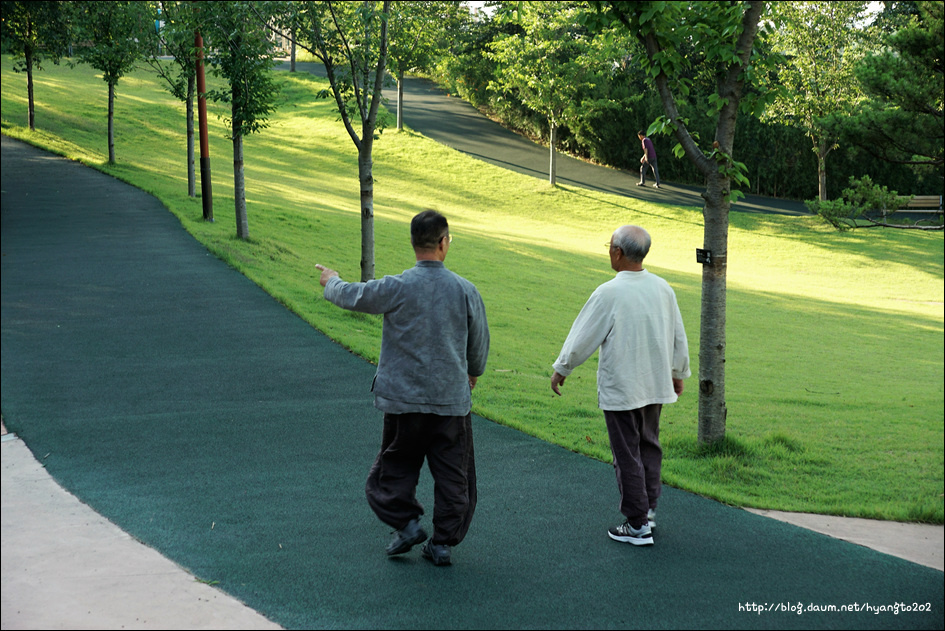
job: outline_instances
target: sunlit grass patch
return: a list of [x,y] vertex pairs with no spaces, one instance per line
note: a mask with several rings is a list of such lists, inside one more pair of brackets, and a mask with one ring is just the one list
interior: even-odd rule
[[[731,214],[727,328],[728,437],[710,450],[697,445],[698,384],[693,377],[679,402],[663,410],[664,479],[670,484],[736,505],[943,523],[943,234],[885,231],[833,232],[811,218],[735,213]],[[551,189],[544,180],[509,172],[449,149],[415,133],[386,130],[374,147],[377,275],[395,274],[412,265],[409,218],[427,207],[446,213],[455,236],[447,266],[476,283],[486,303],[492,335],[490,363],[473,396],[476,413],[605,462],[611,457],[596,391],[596,355],[569,378],[560,399],[549,390],[551,366],[577,312],[596,286],[612,277],[605,246],[614,228],[629,222],[645,226],[654,238],[646,267],[667,279],[675,289],[688,330],[694,376],[698,369],[701,269],[694,256],[703,239],[702,210],[653,204],[567,186]],[[382,319],[340,310],[322,299],[315,263],[329,264],[350,280],[358,279],[360,230],[356,151],[328,101],[313,96],[326,83],[308,75],[279,73],[280,105],[267,130],[245,139],[249,241],[236,239],[232,187],[232,148],[225,125],[226,107],[211,103],[211,153],[215,223],[203,222],[201,200],[187,197],[184,106],[162,90],[153,73],[137,72],[122,80],[116,105],[117,165],[107,166],[105,82],[88,68],[53,67],[36,74],[37,132],[25,131],[25,81],[2,59],[2,131],[97,167],[156,195],[209,250],[242,272],[306,320],[366,359],[377,361]]]

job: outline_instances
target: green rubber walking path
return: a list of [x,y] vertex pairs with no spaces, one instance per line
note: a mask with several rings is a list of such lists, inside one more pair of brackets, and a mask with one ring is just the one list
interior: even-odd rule
[[[613,467],[474,417],[480,504],[467,540],[453,551],[454,565],[437,569],[414,552],[392,561],[383,554],[390,532],[368,509],[362,487],[380,442],[381,414],[373,408],[370,387],[374,369],[303,322],[243,276],[206,252],[156,199],[111,177],[2,137],[2,410],[5,421],[61,485],[139,540],[287,628],[614,628],[943,628],[943,573],[666,487],[653,547],[637,548],[609,540],[605,530],[619,520]],[[421,480],[419,499],[432,510],[432,483],[426,474]]]

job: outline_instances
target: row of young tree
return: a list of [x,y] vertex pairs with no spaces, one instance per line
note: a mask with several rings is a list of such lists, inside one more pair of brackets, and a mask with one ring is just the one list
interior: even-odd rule
[[[234,148],[234,187],[236,202],[237,233],[242,238],[248,238],[242,163],[242,141],[244,136],[262,129],[273,108],[275,89],[271,80],[272,46],[264,31],[255,27],[255,16],[250,13],[250,3],[218,2],[52,1],[5,1],[1,3],[3,50],[15,56],[14,70],[26,73],[28,98],[28,126],[32,131],[36,128],[33,73],[47,63],[84,63],[101,72],[108,93],[108,164],[117,162],[114,131],[116,96],[121,79],[139,65],[148,64],[158,72],[173,95],[187,103],[188,183],[190,196],[195,196],[193,103],[197,94],[198,68],[202,69],[202,33],[217,44],[206,58],[218,74],[227,80],[230,89],[200,93],[201,102],[207,98],[229,102],[231,106],[229,125]],[[209,182],[203,181],[204,198],[210,194]],[[212,210],[208,213],[205,205],[205,218],[212,220]]]
[[[109,162],[115,159],[113,119],[115,89],[124,73],[145,59],[165,77],[172,94],[192,105],[195,94],[194,31],[221,45],[209,48],[208,61],[231,87],[205,96],[230,103],[234,150],[240,153],[242,138],[263,128],[275,100],[269,73],[273,58],[272,31],[280,32],[325,63],[345,125],[361,157],[362,201],[368,205],[371,193],[366,172],[374,136],[382,73],[376,73],[383,49],[385,66],[398,83],[398,130],[402,125],[403,73],[417,69],[436,75],[456,92],[513,126],[547,140],[550,150],[549,179],[554,185],[557,148],[618,168],[636,168],[636,133],[641,127],[664,131],[662,102],[643,63],[644,45],[630,31],[590,25],[612,3],[586,2],[489,2],[489,12],[474,13],[455,2],[396,2],[387,7],[369,2],[3,2],[4,44],[22,55],[19,67],[27,73],[30,128],[35,127],[32,73],[46,61],[58,61],[67,51],[101,71],[108,86]],[[751,78],[748,96],[758,105],[757,116],[742,117],[734,144],[751,192],[789,198],[836,197],[851,175],[866,176],[903,192],[942,193],[942,2],[885,2],[883,12],[870,16],[865,2],[772,2],[759,21],[769,34],[757,41],[760,55],[779,61]],[[679,116],[696,137],[710,137],[714,122],[715,70],[703,62],[708,56],[688,38],[679,52],[692,69],[679,78],[686,94],[679,102]],[[702,184],[703,176],[690,160],[662,160],[663,179]],[[176,72],[155,59],[162,52],[176,61]],[[244,210],[238,221],[240,236],[248,236]],[[653,12],[669,13],[666,3],[650,3]],[[355,132],[355,118],[373,129]],[[691,6],[681,17],[690,19],[699,13]]]
[[[322,95],[333,100],[358,154],[362,226],[361,281],[374,276],[372,152],[385,73],[390,69],[402,84],[403,71],[435,69],[468,99],[514,120],[527,121],[550,135],[552,183],[556,139],[614,166],[635,166],[638,127],[674,138],[677,161],[661,160],[666,176],[682,175],[705,186],[703,280],[699,373],[699,440],[713,444],[725,434],[725,308],[728,220],[731,203],[756,173],[737,148],[759,149],[763,183],[805,152],[792,146],[805,143],[823,173],[826,156],[842,142],[861,143],[887,162],[901,162],[930,173],[924,180],[942,188],[942,3],[889,2],[871,39],[865,37],[862,2],[781,3],[749,2],[494,2],[489,15],[474,14],[457,2],[315,2],[3,2],[4,43],[22,54],[26,70],[45,54],[50,60],[64,53],[63,42],[71,41],[76,57],[101,70],[111,89],[128,69],[122,50],[143,44],[153,58],[159,44],[176,59],[180,72],[167,74],[170,89],[181,98],[193,98],[194,32],[208,37],[207,60],[230,89],[205,95],[230,102],[239,235],[246,239],[245,198],[240,199],[243,136],[263,129],[274,104],[272,33],[283,34],[324,63],[331,87]],[[14,22],[14,11],[34,10],[37,5],[59,5],[61,16]],[[106,11],[127,11],[128,20],[106,19]],[[117,30],[122,23],[148,27],[131,33]],[[116,30],[95,32],[89,22]],[[78,29],[62,31],[71,18]],[[161,30],[152,28],[156,19],[165,21]],[[791,177],[803,179],[796,165]],[[156,44],[149,31],[164,37]],[[774,165],[780,151],[785,164]]]
[[[169,91],[187,104],[189,195],[196,196],[193,104],[196,97],[230,103],[228,124],[233,145],[234,181],[237,233],[240,238],[249,239],[243,172],[243,138],[264,129],[276,103],[276,88],[272,78],[278,41],[290,43],[293,55],[297,46],[308,51],[326,66],[331,88],[318,96],[333,99],[358,155],[362,226],[362,280],[374,278],[372,145],[381,131],[378,119],[387,72],[394,73],[401,88],[405,71],[429,66],[437,45],[443,42],[442,34],[464,8],[454,2],[274,2],[264,2],[2,1],[2,47],[17,59],[14,69],[27,74],[28,126],[35,130],[33,73],[49,62],[86,63],[100,71],[108,87],[108,163],[115,163],[114,126],[115,93],[121,78],[136,65],[147,64],[165,80]],[[208,91],[198,84],[204,57],[212,72],[224,79],[228,88]],[[203,173],[204,218],[212,220],[212,211],[206,211],[209,173]],[[399,107],[398,128],[402,127],[403,106]],[[202,154],[208,150],[202,138]]]

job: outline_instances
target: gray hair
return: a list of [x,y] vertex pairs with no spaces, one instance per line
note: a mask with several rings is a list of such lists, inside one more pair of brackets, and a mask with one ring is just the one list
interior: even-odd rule
[[650,248],[651,242],[651,238],[647,231],[640,227],[629,225],[618,228],[615,232],[612,239],[612,245],[619,248],[627,259],[635,263],[642,263]]

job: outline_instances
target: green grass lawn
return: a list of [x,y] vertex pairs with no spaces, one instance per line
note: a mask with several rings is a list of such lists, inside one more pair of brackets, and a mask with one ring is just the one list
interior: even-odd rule
[[[696,439],[698,396],[695,376],[678,403],[663,409],[664,482],[735,505],[942,524],[943,518],[943,234],[900,230],[863,230],[837,234],[815,218],[732,214],[728,280],[727,441],[715,450],[699,450]],[[474,394],[474,412],[591,457],[611,461],[602,414],[596,407],[596,356],[572,374],[560,399],[549,390],[551,366],[576,314],[596,286],[612,277],[605,245],[615,227],[632,222],[646,227],[654,239],[646,267],[667,279],[676,290],[689,337],[694,376],[698,368],[701,269],[693,252],[703,244],[701,209],[653,204],[565,186],[553,189],[542,179],[515,174],[462,155],[414,133],[387,130],[374,147],[377,276],[398,273],[413,264],[408,220],[425,207],[438,209],[449,218],[454,239],[447,265],[476,284],[486,301],[492,335],[490,363]],[[281,101],[268,129],[244,142],[250,241],[237,240],[233,207],[232,151],[224,123],[225,107],[210,104],[214,223],[203,222],[200,200],[187,197],[184,107],[161,88],[155,75],[140,70],[121,80],[116,107],[116,165],[106,165],[106,85],[93,69],[52,66],[36,75],[37,133],[26,130],[25,76],[12,73],[10,57],[2,57],[2,129],[5,133],[89,164],[158,196],[196,238],[317,328],[369,360],[377,361],[381,319],[343,311],[322,299],[315,263],[335,267],[346,280],[358,280],[360,230],[356,151],[328,101],[313,97],[326,83],[307,75],[278,73]]]

